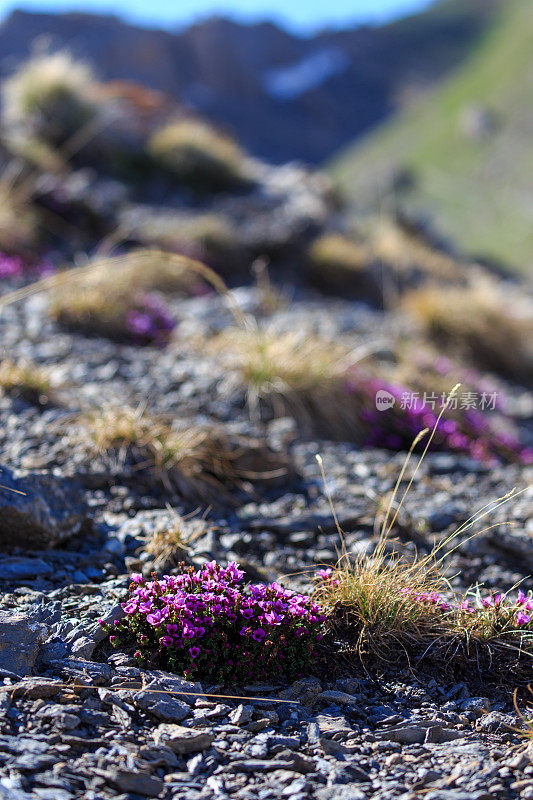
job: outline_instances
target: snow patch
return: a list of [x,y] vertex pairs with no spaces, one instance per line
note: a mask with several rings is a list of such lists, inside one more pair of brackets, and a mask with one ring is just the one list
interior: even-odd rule
[[264,87],[269,94],[277,99],[289,100],[299,96],[319,86],[332,76],[342,73],[348,67],[350,60],[346,53],[334,46],[315,53],[294,64],[270,70],[264,75]]

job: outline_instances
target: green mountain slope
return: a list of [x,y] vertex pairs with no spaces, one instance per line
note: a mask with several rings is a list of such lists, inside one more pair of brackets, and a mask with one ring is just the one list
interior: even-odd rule
[[[341,154],[331,166],[337,182],[356,207],[381,203],[394,194],[396,201],[408,209],[429,216],[438,229],[471,255],[492,259],[516,268],[533,270],[533,3],[529,0],[505,0],[500,6],[492,26],[484,33],[467,61],[430,96],[401,116],[395,118]],[[414,181],[414,187],[401,193],[392,189],[391,174],[405,168]]]

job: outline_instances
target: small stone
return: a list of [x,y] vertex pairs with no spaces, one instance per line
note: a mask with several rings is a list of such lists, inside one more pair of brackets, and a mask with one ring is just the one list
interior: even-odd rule
[[513,770],[521,770],[530,764],[530,760],[526,752],[518,753],[513,759],[505,763],[507,767]]
[[371,780],[365,771],[353,764],[344,764],[341,766],[335,767],[335,769],[331,772],[328,780],[328,784],[350,784],[354,782],[367,782]]
[[116,786],[123,792],[152,797],[158,797],[161,793],[164,787],[163,781],[146,773],[123,769],[115,769],[108,774],[108,781]]
[[97,644],[95,640],[91,638],[82,636],[82,637],[76,639],[70,649],[71,655],[76,658],[90,659]]
[[8,691],[12,697],[20,697],[28,699],[33,699],[48,698],[57,694],[64,688],[64,683],[58,680],[38,677],[32,677],[10,686]]
[[245,725],[251,721],[252,717],[253,710],[253,706],[247,705],[239,704],[236,709],[232,710],[229,715],[230,720],[233,724],[238,726]]
[[295,682],[288,688],[279,692],[279,698],[287,700],[298,700],[302,705],[309,706],[313,705],[322,690],[322,687],[318,679],[313,678],[303,680],[299,680]]
[[428,730],[424,727],[416,725],[408,725],[385,730],[376,731],[375,736],[380,739],[383,739],[404,744],[422,744],[425,740]]
[[452,729],[445,728],[439,725],[435,725],[427,730],[424,740],[425,743],[433,743],[440,744],[447,742],[454,741],[461,738],[465,738],[467,734],[464,732]]
[[249,758],[251,759],[238,760],[231,763],[224,767],[224,772],[254,774],[264,772],[270,772],[278,770],[286,770],[292,773],[296,771],[292,765],[292,761],[278,759],[268,760]]
[[313,758],[297,752],[289,751],[285,751],[277,753],[278,757],[284,761],[288,766],[286,768],[305,774],[315,772],[315,762]]
[[344,735],[352,733],[352,727],[344,716],[332,716],[323,714],[317,716],[316,721],[318,724],[321,738],[324,737],[328,738],[336,734],[344,734]]
[[36,716],[46,721],[51,722],[59,728],[66,730],[72,730],[79,726],[80,720],[78,716],[67,711],[60,705],[46,705],[37,711]]
[[357,697],[341,691],[333,690],[329,690],[320,693],[318,696],[319,700],[326,703],[334,703],[338,705],[345,705],[352,706],[356,705],[359,701]]
[[28,578],[50,575],[54,571],[51,565],[39,558],[14,557],[9,557],[3,556],[0,562],[0,579],[7,580],[16,581]]
[[512,716],[508,714],[503,714],[499,712],[493,711],[487,714],[478,720],[476,728],[479,731],[490,733],[513,732],[516,726],[516,722]]
[[113,676],[113,671],[108,665],[81,659],[73,658],[69,658],[51,662],[51,666],[59,670],[61,674],[67,677],[78,678],[96,684],[101,685],[110,682]]
[[207,749],[212,743],[215,737],[213,733],[190,728],[186,728],[175,724],[163,724],[158,726],[154,732],[154,740],[156,745],[165,745],[175,752],[182,754],[197,752]]
[[307,733],[308,743],[311,747],[319,743],[320,735],[320,730],[318,722],[310,722],[307,727]]
[[159,670],[155,670],[148,672],[144,672],[143,675],[146,679],[145,690],[155,690],[168,692],[182,701],[193,707],[198,699],[206,700],[202,686],[199,682],[189,681],[177,675]]
[[74,481],[56,478],[50,473],[42,473],[16,472],[2,466],[0,485],[0,545],[5,546],[23,546],[27,548],[41,549],[50,548],[80,532],[87,518],[80,488]]
[[347,746],[333,739],[329,739],[321,736],[320,740],[320,744],[325,754],[335,756],[343,756],[349,752]]
[[257,733],[269,726],[271,723],[270,719],[266,718],[262,718],[257,720],[252,721],[244,726],[243,725],[244,730],[248,731],[252,733]]
[[37,658],[39,647],[47,629],[23,613],[6,611],[0,613],[0,668],[7,670],[19,676],[24,676],[31,672]]
[[[191,712],[190,706],[186,703],[178,699],[147,691],[134,694],[132,698],[133,702],[140,708],[161,720],[168,722],[179,722],[186,718]],[[120,696],[126,693],[120,693]]]

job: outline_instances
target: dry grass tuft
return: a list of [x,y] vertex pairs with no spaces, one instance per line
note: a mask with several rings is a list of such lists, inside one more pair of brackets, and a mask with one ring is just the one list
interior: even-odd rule
[[126,236],[135,240],[146,246],[152,246],[185,254],[211,264],[224,274],[232,274],[246,263],[246,257],[240,242],[237,230],[228,217],[214,212],[158,211],[158,214],[136,213],[135,209],[124,214],[121,223],[121,229]]
[[464,283],[465,264],[444,251],[439,249],[419,231],[390,218],[380,218],[378,224],[373,227],[369,237],[369,245],[375,258],[388,264],[400,279],[403,276],[422,279],[430,278],[441,281],[454,281],[458,283]]
[[23,184],[12,177],[6,172],[0,178],[0,252],[19,253],[34,247],[37,242],[39,233],[39,224],[38,215],[32,207],[32,192],[28,184]]
[[52,54],[34,56],[24,63],[11,77],[4,81],[2,93],[3,103],[3,118],[6,125],[15,131],[22,131],[24,135],[41,139],[55,146],[63,145],[93,119],[97,110],[92,96],[94,83],[93,73],[87,65],[74,59],[65,51]]
[[357,417],[354,399],[348,392],[346,386],[346,368],[353,359],[349,349],[340,344],[314,336],[292,332],[279,334],[266,330],[233,328],[222,332],[211,344],[212,351],[224,359],[229,369],[237,373],[238,379],[246,389],[249,404],[252,411],[269,417],[293,416],[303,430],[342,439],[351,438],[358,432]]
[[380,288],[374,269],[375,261],[367,245],[349,238],[341,234],[329,233],[318,237],[310,246],[307,256],[309,276],[310,282],[322,290],[346,295],[346,293],[354,294],[359,298],[378,303],[382,300]]
[[[482,508],[443,541],[435,545],[427,555],[406,559],[395,551],[391,533],[418,470],[430,446],[445,406],[430,434],[427,428],[418,435],[411,447],[387,504],[375,550],[370,554],[351,558],[344,546],[344,537],[336,516],[327,485],[321,459],[317,456],[324,480],[326,492],[342,543],[341,555],[335,567],[322,572],[316,594],[328,614],[327,624],[333,637],[342,641],[348,656],[354,652],[360,660],[369,657],[387,663],[395,662],[401,653],[421,659],[429,656],[442,664],[451,663],[493,667],[499,658],[520,664],[520,680],[530,671],[533,654],[533,627],[528,624],[529,617],[519,620],[520,609],[529,601],[525,595],[514,603],[507,601],[506,596],[492,593],[483,599],[478,589],[472,602],[472,592],[457,598],[445,577],[447,560],[457,545],[453,544],[482,519],[516,494],[515,490]],[[399,501],[397,495],[416,444],[426,438],[423,451]],[[458,391],[458,385],[452,390],[451,397]]]
[[372,555],[359,557],[352,561],[345,557],[339,561],[330,578],[323,582],[317,594],[330,616],[334,629],[341,631],[350,639],[360,657],[368,656],[389,661],[400,651],[408,652],[413,646],[434,641],[449,634],[449,625],[438,606],[431,603],[418,603],[413,600],[413,595],[440,595],[448,587],[439,569],[439,565],[433,554],[408,561],[397,554],[387,552],[386,542],[381,541]]
[[[50,316],[66,327],[104,336],[120,341],[133,339],[135,332],[130,325],[130,314],[137,311],[142,314],[153,301],[150,297],[152,292],[164,292],[190,295],[196,292],[202,281],[189,270],[186,258],[178,262],[162,252],[152,251],[149,258],[144,251],[134,251],[119,260],[102,258],[90,264],[79,277],[73,270],[72,280],[52,287],[49,306]],[[155,325],[154,334],[165,334],[164,326],[160,329]],[[160,301],[162,315],[166,315],[164,304]]]
[[27,402],[37,405],[43,405],[50,401],[53,395],[53,387],[48,370],[40,367],[28,361],[20,361],[16,362],[9,359],[3,359],[0,363],[0,390],[9,395],[22,398]]
[[[246,326],[246,317],[220,275],[206,265],[183,255],[152,249],[138,249],[124,256],[103,257],[71,269],[57,272],[4,295],[0,299],[0,309],[43,292],[49,293],[51,315],[61,322],[90,331],[96,329],[102,317],[105,323],[101,330],[105,336],[108,329],[108,319],[112,322],[115,318],[115,304],[109,302],[110,296],[121,307],[124,298],[136,302],[137,289],[146,297],[148,288],[171,292],[193,292],[204,291],[204,283],[213,287],[225,300],[236,322],[241,325]],[[124,320],[121,315],[119,333],[122,333]]]
[[426,288],[413,292],[405,297],[404,308],[416,318],[434,342],[480,367],[526,383],[533,381],[533,316],[529,313],[522,313],[520,299],[511,294],[505,294],[500,287],[487,280],[477,282],[469,287],[461,288]]
[[[528,752],[532,762],[533,762],[533,706],[529,710],[531,715],[524,719],[526,727],[526,735],[529,740]],[[533,698],[533,684],[528,687],[530,693]]]
[[159,572],[166,572],[174,568],[185,559],[188,547],[196,540],[204,535],[207,531],[208,527],[205,519],[198,517],[184,517],[173,510],[170,524],[163,524],[154,531],[143,549],[152,557],[154,569]]
[[175,491],[188,501],[216,505],[229,500],[231,490],[248,488],[255,481],[271,481],[287,475],[289,468],[288,462],[281,456],[275,454],[258,441],[227,433],[223,429],[212,426],[190,426],[186,428],[176,428],[162,418],[148,414],[139,408],[109,407],[84,414],[80,422],[91,450],[134,471],[142,470],[151,472],[166,488]]
[[148,144],[148,151],[154,161],[178,181],[197,191],[219,191],[237,188],[247,183],[248,179],[245,166],[246,156],[235,141],[203,121],[190,118],[176,120],[165,125],[153,134]]

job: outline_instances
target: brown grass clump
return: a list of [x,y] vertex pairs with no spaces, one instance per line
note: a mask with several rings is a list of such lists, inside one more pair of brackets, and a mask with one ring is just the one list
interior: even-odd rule
[[178,211],[160,211],[156,214],[138,214],[134,212],[125,214],[122,220],[121,229],[125,235],[147,246],[151,246],[182,253],[213,265],[223,274],[231,274],[244,266],[245,256],[236,230],[230,219],[224,215],[211,212],[194,213]]
[[15,361],[5,358],[0,363],[0,390],[9,395],[22,398],[27,402],[37,405],[43,405],[50,401],[53,394],[53,387],[48,371],[28,361]]
[[346,389],[346,369],[353,359],[348,348],[340,344],[314,336],[294,332],[279,334],[266,330],[234,328],[221,333],[211,345],[212,350],[223,358],[245,388],[252,412],[272,417],[293,416],[303,430],[343,439],[353,437],[358,431],[355,401]]
[[12,177],[6,172],[0,178],[0,252],[17,253],[33,248],[37,242],[39,231],[39,222],[37,214],[32,206],[32,193],[28,184],[23,184]]
[[167,488],[175,491],[188,501],[216,505],[229,500],[231,490],[248,488],[255,481],[272,481],[287,475],[289,468],[288,462],[281,456],[275,454],[258,441],[226,433],[222,428],[191,426],[187,428],[176,428],[162,418],[150,415],[139,408],[110,406],[84,415],[81,419],[81,425],[89,445],[94,452],[134,471],[144,470],[150,472]]
[[375,263],[368,246],[337,233],[329,233],[318,237],[311,245],[307,254],[309,277],[310,282],[324,291],[339,293],[344,296],[348,293],[362,299],[369,300],[376,303],[380,303],[382,298],[380,287],[373,267]]
[[433,641],[450,634],[450,627],[437,604],[414,602],[413,595],[439,596],[448,587],[433,556],[416,557],[411,563],[396,554],[388,554],[385,542],[380,542],[372,555],[359,557],[350,562],[347,558],[341,560],[328,579],[323,582],[317,595],[330,615],[334,629],[343,631],[359,656],[388,660],[400,651],[408,651],[421,643]]
[[93,119],[98,111],[92,96],[94,81],[93,73],[87,65],[74,59],[66,52],[58,52],[53,54],[39,55],[31,58],[3,83],[3,120],[8,127],[26,136],[43,140],[55,146],[63,145]]
[[[517,668],[512,681],[521,682],[530,674],[533,655],[533,626],[529,612],[533,599],[519,592],[516,601],[494,591],[483,596],[479,588],[460,597],[453,592],[445,576],[448,558],[457,546],[454,542],[458,541],[484,517],[515,495],[515,490],[482,508],[468,519],[451,535],[431,548],[427,555],[416,554],[409,559],[397,553],[391,533],[420,466],[430,446],[446,405],[431,432],[422,430],[413,443],[386,505],[376,545],[372,553],[351,558],[344,545],[344,536],[338,522],[328,489],[321,459],[317,456],[341,542],[341,554],[336,567],[318,572],[319,585],[315,593],[327,613],[327,625],[332,639],[343,643],[341,650],[349,660],[352,654],[364,662],[368,657],[386,664],[396,662],[403,653],[410,664],[412,658],[469,670],[475,667],[481,675],[484,670],[497,671],[498,679],[512,665]],[[423,451],[399,501],[397,496],[414,448],[425,438]],[[452,391],[450,398],[458,391],[458,384]]]
[[[346,554],[322,581],[317,591],[317,597],[327,613],[327,625],[333,637],[343,643],[342,652],[349,658],[351,654],[364,663],[380,662],[386,664],[395,663],[401,656],[413,664],[419,660],[449,667],[491,673],[500,680],[514,664],[513,683],[522,683],[531,673],[533,654],[533,630],[529,624],[523,628],[517,626],[517,608],[510,601],[497,605],[498,595],[489,592],[475,604],[468,593],[461,598],[453,592],[444,576],[445,564],[438,545],[426,556],[415,555],[410,561],[391,550],[392,544],[381,540],[372,554],[350,560]],[[496,604],[483,607],[482,603],[495,598]]]
[[[73,271],[71,279],[52,286],[50,295],[49,312],[52,318],[66,327],[94,334],[99,334],[118,341],[129,340],[136,335],[130,324],[130,312],[142,312],[155,302],[161,306],[160,313],[154,308],[154,315],[167,316],[163,302],[151,299],[152,292],[164,292],[189,295],[196,292],[202,281],[188,270],[186,259],[178,263],[163,252],[151,251],[148,257],[145,251],[134,251],[119,259],[99,259],[88,265],[84,272],[78,275]],[[154,341],[159,333],[165,335],[164,327],[157,326],[157,318],[154,323]]]
[[424,235],[415,229],[392,219],[382,218],[370,233],[369,244],[374,257],[388,264],[396,275],[400,278],[424,279],[428,278],[445,281],[454,281],[460,283],[464,283],[465,264],[432,244]]
[[165,125],[153,134],[148,144],[148,151],[155,162],[178,181],[197,191],[220,191],[234,189],[247,183],[248,179],[245,162],[246,156],[235,141],[208,124],[199,120],[190,118],[176,120]]
[[171,570],[185,559],[188,547],[196,540],[204,535],[207,530],[207,525],[204,519],[200,517],[185,517],[172,510],[171,521],[167,524],[162,524],[153,532],[145,545],[144,549],[153,559],[153,566],[156,571],[163,572]]
[[533,380],[533,315],[529,312],[522,313],[520,308],[521,300],[505,293],[489,281],[479,281],[469,287],[459,288],[428,288],[415,291],[405,297],[404,307],[422,326],[426,332],[436,344],[482,368],[494,371],[512,379],[529,383]]
[[[526,727],[526,735],[529,740],[528,753],[533,763],[533,705],[529,710],[531,715],[524,719]],[[533,684],[528,687],[530,693],[533,698]]]

